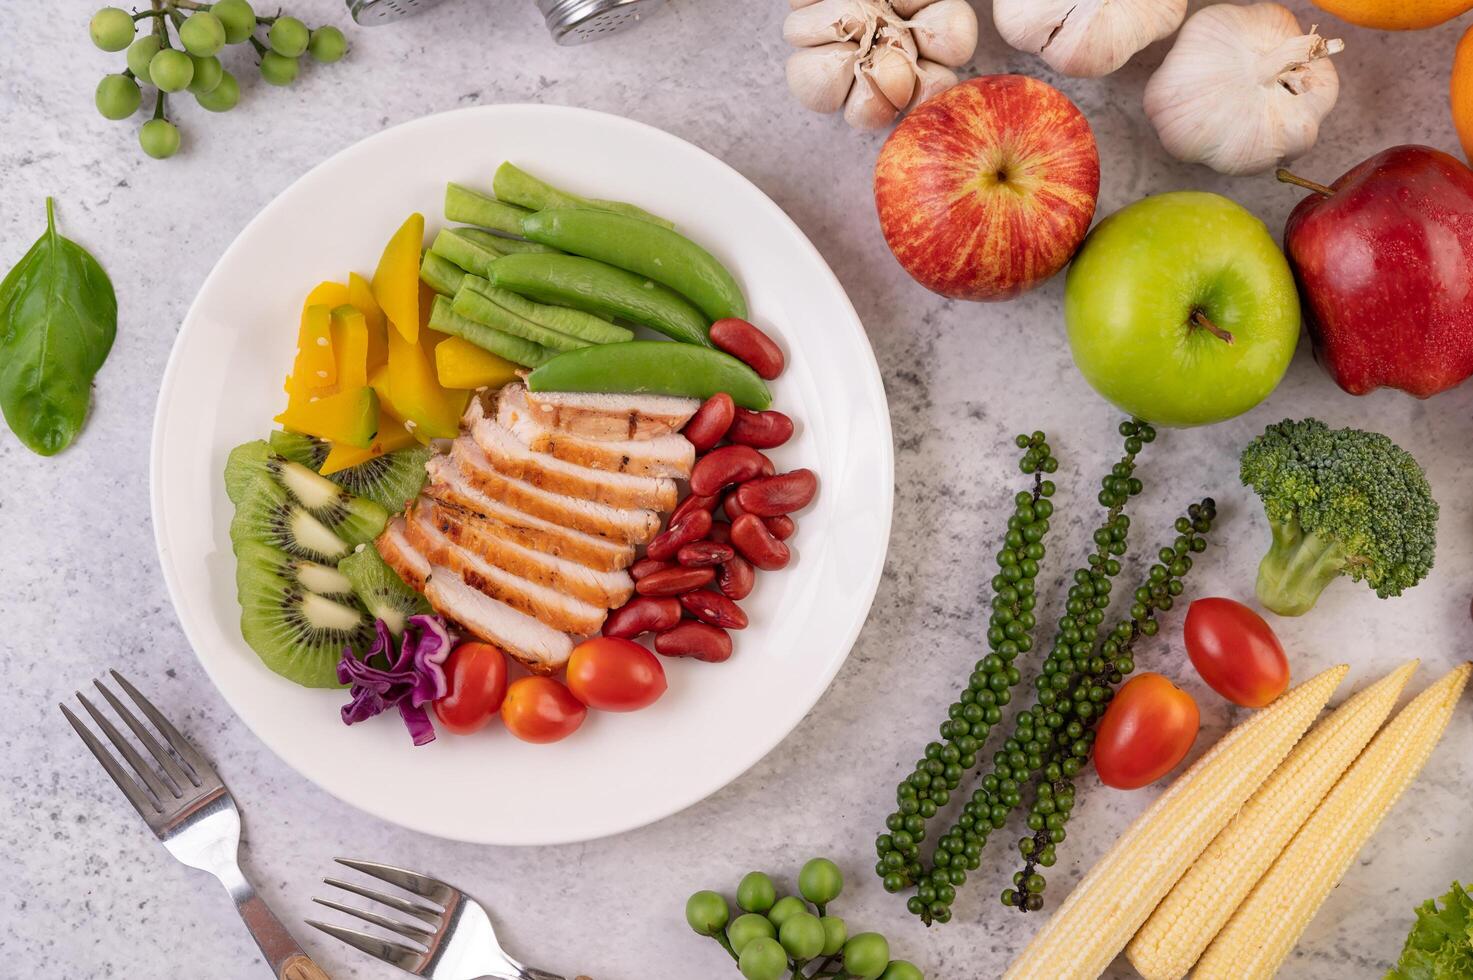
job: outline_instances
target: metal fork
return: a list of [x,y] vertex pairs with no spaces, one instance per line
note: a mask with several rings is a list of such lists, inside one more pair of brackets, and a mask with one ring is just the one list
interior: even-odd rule
[[183,864],[212,873],[225,887],[278,980],[329,980],[328,976],[310,959],[245,878],[238,863],[240,818],[236,803],[214,769],[193,746],[130,682],[113,669],[109,674],[149,720],[172,752],[165,749],[154,735],[100,680],[93,681],[99,692],[158,765],[156,769],[80,691],[75,696],[126,763],[126,767],[65,704],[58,706],[86,745],[168,851]]
[[338,863],[398,887],[429,902],[421,902],[381,892],[362,885],[327,877],[324,883],[378,903],[414,919],[420,924],[323,899],[313,899],[318,904],[351,915],[411,941],[414,946],[380,938],[372,934],[312,920],[308,924],[358,949],[413,974],[433,980],[566,980],[561,976],[525,966],[506,953],[498,943],[489,915],[481,904],[457,888],[432,877],[380,863],[337,858]]

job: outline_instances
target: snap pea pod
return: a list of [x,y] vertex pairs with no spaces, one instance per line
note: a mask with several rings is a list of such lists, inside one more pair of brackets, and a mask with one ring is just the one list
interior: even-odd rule
[[484,279],[476,276],[469,276],[464,280],[467,286],[509,311],[550,329],[596,344],[625,342],[633,339],[633,332],[592,314],[566,307],[539,304],[520,295],[492,285]]
[[454,313],[452,301],[444,296],[436,296],[428,325],[431,329],[463,339],[515,363],[534,368],[552,359],[557,353],[523,338],[504,333]]
[[664,227],[674,229],[673,223],[634,205],[623,202],[584,198],[554,187],[524,171],[509,162],[503,162],[498,168],[493,179],[493,191],[498,199],[533,211],[568,208],[582,208],[619,213]]
[[646,278],[593,259],[569,255],[518,254],[504,256],[493,264],[488,277],[492,284],[535,300],[613,316],[650,328],[684,343],[710,347],[709,330],[710,320],[686,299],[667,287]]
[[446,220],[502,231],[514,235],[520,235],[520,220],[529,212],[525,209],[509,204],[456,183],[448,183],[446,187],[444,209]]
[[466,272],[481,277],[487,276],[492,262],[496,261],[502,254],[471,239],[456,229],[442,229],[437,234],[430,247],[429,252],[447,260]]
[[727,392],[739,407],[759,411],[769,408],[772,398],[766,385],[756,373],[735,358],[714,349],[657,341],[635,341],[595,346],[560,354],[531,372],[526,382],[532,391],[612,392],[677,395],[705,399],[719,392]]
[[466,275],[465,271],[451,261],[432,251],[427,251],[423,256],[420,271],[420,277],[423,282],[436,292],[447,297],[453,297],[460,287]]
[[732,317],[747,319],[747,308],[741,289],[730,272],[706,250],[677,232],[627,215],[583,209],[557,209],[534,212],[522,218],[521,232],[526,238],[573,254],[595,259],[652,279],[689,298],[711,321]]
[[479,292],[463,283],[462,287],[456,294],[452,301],[453,312],[499,331],[528,340],[555,351],[566,351],[588,346],[589,342],[543,326],[502,307]]
[[454,230],[477,244],[503,255],[523,252],[546,253],[555,253],[560,250],[539,243],[498,235],[482,228],[472,227],[461,227]]

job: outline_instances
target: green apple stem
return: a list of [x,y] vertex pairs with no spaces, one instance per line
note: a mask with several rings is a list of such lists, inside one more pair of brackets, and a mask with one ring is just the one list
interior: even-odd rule
[[1205,330],[1225,343],[1230,345],[1234,343],[1235,338],[1231,333],[1212,322],[1199,308],[1193,311],[1189,319],[1190,325],[1196,328]]
[[1300,177],[1285,168],[1278,168],[1275,173],[1276,177],[1279,181],[1295,185],[1306,189],[1325,197],[1332,196],[1335,192],[1331,187]]

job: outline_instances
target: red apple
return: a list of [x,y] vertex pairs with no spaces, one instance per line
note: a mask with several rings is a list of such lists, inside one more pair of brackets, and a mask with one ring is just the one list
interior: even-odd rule
[[1285,230],[1286,251],[1303,296],[1305,319],[1314,342],[1316,357],[1343,390],[1359,396],[1384,385],[1424,398],[1453,387],[1473,375],[1473,170],[1448,154],[1426,146],[1407,145],[1390,148],[1360,163],[1327,188],[1282,172],[1279,177],[1315,191],[1292,211]]
[[1096,140],[1083,114],[1064,94],[1042,81],[1014,74],[976,77],[934,96],[912,111],[887,139],[880,152],[875,171],[875,196],[882,232],[895,257],[912,277],[933,291],[954,299],[1005,300],[1036,286],[1063,268],[1085,238],[1095,209],[1100,177]]

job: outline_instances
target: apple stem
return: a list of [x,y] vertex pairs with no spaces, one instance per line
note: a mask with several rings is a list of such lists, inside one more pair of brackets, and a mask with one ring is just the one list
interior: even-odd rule
[[1207,331],[1225,343],[1230,345],[1234,343],[1235,338],[1231,333],[1215,324],[1200,310],[1194,310],[1189,318],[1189,323],[1193,326]]
[[1309,190],[1324,197],[1332,196],[1335,192],[1331,187],[1300,177],[1285,168],[1278,168],[1275,175],[1279,181],[1295,185]]

